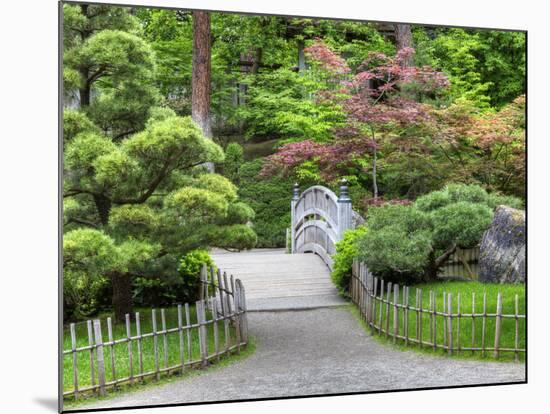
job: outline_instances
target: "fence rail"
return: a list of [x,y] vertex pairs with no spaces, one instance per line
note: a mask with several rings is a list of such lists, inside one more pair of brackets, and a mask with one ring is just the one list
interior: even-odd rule
[[[487,312],[487,299],[484,293],[482,301],[482,313],[476,312],[475,294],[472,295],[472,310],[469,314],[461,312],[461,294],[453,297],[452,293],[442,293],[441,300],[442,307],[438,310],[438,300],[434,291],[430,291],[428,307],[424,307],[422,289],[415,289],[415,304],[409,304],[410,287],[390,283],[373,276],[363,262],[353,261],[350,291],[352,302],[358,306],[361,316],[373,332],[391,339],[395,343],[399,342],[408,345],[444,350],[450,354],[464,352],[480,352],[484,356],[491,351],[497,360],[501,353],[513,353],[517,362],[521,353],[525,353],[525,349],[520,347],[520,321],[527,317],[519,312],[519,299],[516,293],[514,300],[515,310],[514,314],[504,314],[502,308],[502,295],[498,293],[495,313]],[[513,346],[503,347],[501,343],[502,325],[505,320],[513,320],[515,325]],[[463,341],[465,330],[461,336],[461,329],[469,329],[468,344]],[[489,342],[489,325],[494,325],[493,341]],[[426,323],[428,328],[424,329]]]
[[[88,346],[77,346],[77,332],[75,322],[69,325],[71,347],[63,351],[64,363],[66,358],[70,358],[72,365],[72,387],[62,393],[64,397],[73,396],[77,400],[82,393],[97,393],[101,396],[105,395],[107,388],[152,377],[159,379],[161,374],[183,372],[188,368],[207,365],[211,362],[218,361],[222,355],[237,351],[248,343],[248,328],[245,290],[240,280],[212,268],[208,269],[204,266],[201,272],[200,300],[196,302],[196,322],[192,323],[189,303],[177,304],[177,327],[167,327],[165,309],[160,309],[161,327],[157,325],[158,317],[156,308],[151,310],[152,332],[142,333],[141,328],[142,317],[139,312],[134,313],[135,335],[132,334],[131,314],[126,314],[125,323],[125,337],[115,339],[113,335],[113,324],[110,317],[106,319],[107,333],[105,340],[101,320],[97,319],[86,321]],[[79,370],[78,359],[89,355],[89,374],[85,381],[90,383],[82,387],[83,377]],[[119,345],[127,343],[127,358],[117,367],[116,353],[121,352]],[[152,356],[144,351],[144,339],[152,338]],[[144,358],[154,358],[154,370],[144,370]],[[177,346],[169,348],[169,335],[177,336]],[[194,351],[194,340],[198,340],[198,352]],[[175,354],[177,354],[177,363],[169,363]],[[129,375],[119,375],[122,367]]]

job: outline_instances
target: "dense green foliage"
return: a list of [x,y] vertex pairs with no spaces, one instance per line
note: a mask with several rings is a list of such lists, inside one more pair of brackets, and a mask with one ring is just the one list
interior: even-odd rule
[[451,28],[428,29],[416,26],[413,33],[415,46],[417,50],[416,60],[418,64],[428,64],[444,70],[449,76],[451,81],[450,100],[463,99],[471,101],[481,108],[487,108],[491,106],[500,107],[517,97],[525,92],[525,65],[526,37],[525,33]]
[[267,177],[261,177],[260,173],[262,169],[262,159],[243,163],[238,170],[239,195],[256,213],[254,220],[254,229],[258,237],[258,247],[284,247],[286,230],[290,225],[290,202],[292,195],[292,188],[293,182],[289,179],[281,176]]
[[344,115],[337,105],[329,103],[316,103],[310,97],[326,83],[317,81],[310,75],[301,74],[285,69],[280,69],[271,73],[258,75],[249,87],[246,106],[240,108],[238,115],[247,123],[246,133],[248,137],[275,137],[287,140],[294,140],[313,139],[321,141],[325,141],[330,138],[332,129],[343,122]]
[[358,257],[359,253],[357,242],[359,238],[365,234],[366,228],[362,226],[356,229],[346,231],[342,240],[336,243],[336,253],[334,256],[334,260],[333,269],[331,273],[331,277],[333,281],[338,288],[340,293],[345,295],[348,292],[351,278],[351,271],[353,260]]

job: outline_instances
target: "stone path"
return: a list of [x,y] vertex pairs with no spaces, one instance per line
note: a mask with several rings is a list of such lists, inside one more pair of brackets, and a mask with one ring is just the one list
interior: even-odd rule
[[222,368],[207,370],[199,375],[87,405],[82,408],[98,408],[262,398],[450,386],[458,385],[500,383],[525,381],[525,364],[469,361],[426,355],[411,351],[402,351],[379,343],[366,332],[347,308],[338,306],[345,302],[340,298],[330,281],[328,270],[316,255],[286,255],[282,250],[257,250],[249,253],[229,253],[215,252],[213,256],[218,266],[242,280],[245,288],[249,310],[249,331],[256,341],[256,352],[248,358]]

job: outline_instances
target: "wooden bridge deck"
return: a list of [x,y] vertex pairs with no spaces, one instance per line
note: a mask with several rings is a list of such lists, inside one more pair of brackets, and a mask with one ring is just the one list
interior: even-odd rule
[[323,261],[315,254],[288,254],[282,249],[254,249],[250,251],[235,253],[219,250],[214,250],[211,255],[218,267],[242,281],[246,292],[247,307],[249,311],[291,310],[338,306],[346,303],[338,294],[330,278],[329,270]]

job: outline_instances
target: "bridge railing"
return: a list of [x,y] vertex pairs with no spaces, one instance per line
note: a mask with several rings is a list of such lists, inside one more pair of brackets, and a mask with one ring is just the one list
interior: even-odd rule
[[294,184],[293,197],[291,203],[291,221],[290,236],[291,244],[290,253],[314,253],[320,256],[331,270],[333,265],[333,260],[331,256],[335,253],[335,245],[337,241],[341,240],[346,230],[355,227],[357,214],[353,211],[347,183],[344,179],[340,186],[340,191],[338,196],[331,190],[323,186],[314,186],[310,187],[300,194],[299,184]]

